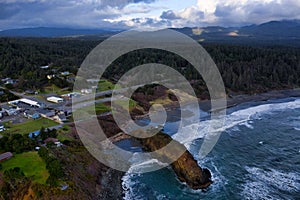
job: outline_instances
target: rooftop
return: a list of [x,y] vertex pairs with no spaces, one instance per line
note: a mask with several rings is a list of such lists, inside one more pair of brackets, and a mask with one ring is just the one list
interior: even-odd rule
[[14,155],[10,152],[5,152],[7,153],[0,154],[0,160],[8,159],[9,158],[13,156]]

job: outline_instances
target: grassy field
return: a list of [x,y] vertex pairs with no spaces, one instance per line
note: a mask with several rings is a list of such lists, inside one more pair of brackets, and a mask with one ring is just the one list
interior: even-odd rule
[[47,179],[49,176],[49,174],[46,168],[46,164],[38,154],[37,152],[27,152],[25,153],[13,155],[15,156],[9,160],[3,162],[2,164],[3,170],[2,168],[3,173],[6,170],[13,168],[18,167],[24,172],[25,176],[31,178],[34,182],[42,184],[45,184]]
[[51,86],[47,86],[43,88],[45,89],[41,92],[39,93],[44,94],[50,94],[54,93],[60,95],[66,94],[71,92],[73,91],[63,89],[56,86],[57,85],[52,84]]
[[115,88],[116,89],[120,88],[119,86],[114,84],[111,82],[107,80],[100,80],[98,84],[98,86],[97,91],[99,92],[103,91],[112,90]]
[[[114,102],[118,105],[119,105],[125,109],[127,109],[127,103],[124,99],[124,102],[123,100],[119,100]],[[129,102],[129,111],[130,111],[137,106],[137,104],[134,100],[130,99]]]
[[[24,134],[28,134],[35,131],[39,130],[43,127],[46,128],[58,125],[59,124],[51,120],[45,118],[41,118],[36,120],[31,120],[24,123],[18,124],[5,123],[5,125],[7,128],[7,130],[3,132],[6,133],[15,133]],[[9,127],[11,128],[8,128]]]

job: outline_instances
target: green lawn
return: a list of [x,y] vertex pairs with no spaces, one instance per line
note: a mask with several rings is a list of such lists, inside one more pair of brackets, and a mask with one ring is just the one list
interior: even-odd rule
[[[35,131],[39,130],[43,127],[46,128],[58,125],[59,124],[51,120],[45,118],[41,118],[36,120],[31,120],[24,123],[16,124],[5,123],[5,125],[7,128],[7,130],[3,133],[15,133],[24,134],[28,134]],[[9,127],[11,128],[8,128]]]
[[100,80],[98,84],[98,86],[97,91],[99,92],[103,91],[112,90],[115,88],[116,89],[120,88],[119,86],[114,84],[111,82],[107,80]]
[[24,172],[25,176],[31,178],[34,182],[42,184],[45,184],[47,179],[49,176],[49,174],[46,168],[46,164],[38,154],[37,152],[25,152],[27,153],[18,154],[14,155],[13,158],[10,159],[6,161],[2,162],[3,172],[6,170],[13,168],[18,167]]
[[97,103],[94,107],[93,105],[84,107],[75,111],[76,115],[80,115],[84,118],[83,116],[87,116],[87,117],[94,114],[95,111],[97,116],[98,115],[99,115],[103,113],[111,111],[111,110],[110,106],[106,105],[103,103]]
[[[124,108],[125,109],[127,109],[127,101],[123,100],[119,100],[115,101],[116,104]],[[137,106],[137,105],[136,101],[135,101],[131,99],[129,99],[129,111],[133,111],[131,110]]]
[[60,91],[62,89],[56,86],[57,85],[51,84],[53,85],[44,87],[44,90],[45,91],[39,92],[43,94],[56,93]]

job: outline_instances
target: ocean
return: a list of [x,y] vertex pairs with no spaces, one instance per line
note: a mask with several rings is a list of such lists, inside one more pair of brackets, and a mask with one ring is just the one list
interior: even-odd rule
[[[171,121],[166,123],[163,131],[184,144],[198,162],[200,166],[208,168],[212,173],[212,179],[214,182],[207,190],[193,190],[177,179],[175,174],[170,167],[166,167],[158,171],[148,173],[134,174],[129,170],[122,179],[122,184],[124,191],[124,199],[128,200],[151,199],[189,200],[204,199],[218,199],[222,200],[227,199],[278,199],[295,200],[300,199],[300,98],[288,98],[284,99],[245,103],[229,109],[227,111],[226,121],[220,139],[213,149],[205,158],[201,159],[198,154],[205,132],[206,121],[210,120],[208,114],[201,112],[201,123],[193,123],[192,116],[190,125],[184,127],[185,133],[177,133],[178,122]],[[139,166],[132,166],[135,170],[141,167],[149,167],[149,165],[164,165],[156,161],[143,163],[142,158]],[[133,146],[133,148],[138,152],[138,147]],[[193,108],[187,108],[186,109],[192,112]]]

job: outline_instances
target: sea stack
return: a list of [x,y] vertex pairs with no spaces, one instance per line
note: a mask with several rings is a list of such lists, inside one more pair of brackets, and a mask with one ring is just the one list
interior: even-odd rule
[[163,162],[167,159],[172,159],[172,156],[174,156],[174,152],[180,149],[183,153],[176,161],[171,164],[172,168],[181,182],[185,182],[188,186],[195,190],[200,189],[204,189],[208,187],[212,182],[211,178],[211,174],[209,170],[205,168],[203,169],[199,166],[197,162],[188,150],[183,145],[178,142],[173,140],[169,135],[160,132],[152,137],[144,139],[139,139],[145,151],[152,152],[159,150],[168,145],[172,141],[176,142],[174,147],[172,147],[174,151],[170,152],[165,151],[159,155],[155,155],[157,159]]

